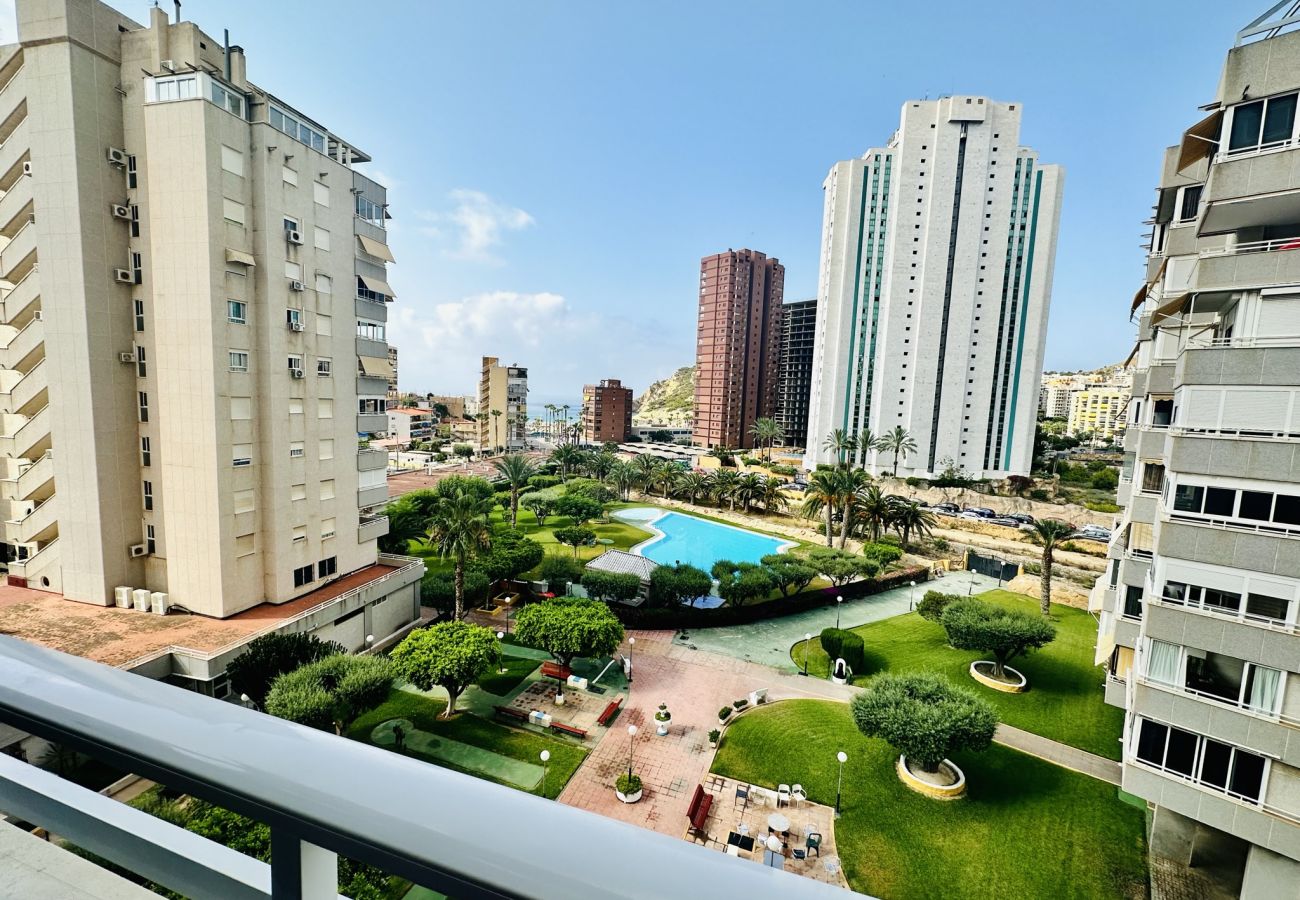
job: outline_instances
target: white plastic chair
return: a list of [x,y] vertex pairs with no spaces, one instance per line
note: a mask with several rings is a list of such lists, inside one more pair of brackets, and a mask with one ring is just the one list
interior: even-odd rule
[[783,805],[790,806],[791,798],[791,787],[787,784],[779,784],[777,794],[777,808]]
[[791,792],[791,801],[796,804],[801,804],[807,800],[806,792],[801,784],[793,784]]

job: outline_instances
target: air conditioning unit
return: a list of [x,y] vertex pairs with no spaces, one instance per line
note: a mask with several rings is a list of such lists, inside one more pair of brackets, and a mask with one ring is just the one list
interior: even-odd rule
[[33,173],[33,165],[31,161],[25,161],[22,167],[24,176],[31,176]]
[[125,150],[112,147],[107,148],[107,158],[110,163],[117,166],[126,167],[128,154]]
[[290,373],[292,378],[299,379],[304,378],[304,369],[290,369]]
[[36,310],[33,314],[33,319],[37,321],[43,321],[43,310]]
[[141,543],[139,544],[134,544],[129,546],[130,557],[135,558],[142,557],[147,555],[147,548],[145,544]]
[[130,269],[120,268],[114,268],[114,278],[116,282],[124,284],[134,284],[134,279],[133,274]]
[[168,72],[175,72],[176,65],[174,60],[168,59],[164,59],[160,61],[161,69]]
[[125,220],[130,220],[131,216],[131,212],[129,206],[118,204],[112,204],[111,209],[112,217]]
[[306,329],[302,322],[291,322],[289,327],[292,331],[297,332],[302,332]]
[[285,233],[287,241],[292,244],[298,245],[302,245],[304,242],[301,232],[291,229],[286,229]]
[[118,354],[119,361],[122,363],[135,363],[137,360],[136,353],[129,351],[125,351]]
[[114,588],[114,595],[115,603],[118,608],[129,609],[133,604],[133,588],[129,586],[118,586]]
[[302,281],[294,279],[289,281],[289,290],[296,292],[301,292],[305,290],[305,285]]

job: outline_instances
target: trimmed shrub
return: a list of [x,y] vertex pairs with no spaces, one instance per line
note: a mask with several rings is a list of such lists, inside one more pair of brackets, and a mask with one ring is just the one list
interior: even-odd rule
[[731,715],[734,709],[729,705],[721,708],[719,711],[718,717],[720,721],[726,721]]
[[951,646],[957,649],[986,652],[994,656],[994,675],[999,678],[1005,677],[1004,668],[1011,661],[1053,641],[1056,636],[1056,628],[1049,619],[1025,611],[1002,608],[977,599],[961,599],[945,608],[941,620]]
[[528,485],[534,489],[544,489],[557,486],[561,484],[562,480],[559,476],[551,475],[539,475],[532,475],[528,480]]
[[855,696],[851,703],[851,713],[856,726],[865,736],[881,738],[907,757],[909,766],[928,772],[935,772],[943,760],[959,751],[971,752],[984,750],[991,744],[999,719],[993,706],[970,691],[953,687],[944,677],[931,673],[910,673],[901,675],[885,674],[877,677],[867,690]]
[[896,562],[902,558],[904,552],[897,546],[882,541],[873,543],[869,542],[864,544],[862,552],[865,557],[883,566]]
[[820,637],[821,645],[833,663],[837,658],[843,658],[853,672],[862,673],[865,669],[865,649],[862,637],[853,631],[833,628],[824,629]]
[[905,483],[910,487],[916,488],[928,484],[924,479],[914,476],[909,476],[905,479]]
[[637,575],[614,573],[591,569],[584,571],[581,577],[581,584],[590,597],[608,601],[612,600],[625,601],[636,597],[641,587],[641,581]]
[[633,774],[630,775],[625,772],[619,776],[616,782],[616,791],[627,796],[642,790],[643,785],[640,776]]
[[732,705],[736,711],[742,710],[747,706],[749,702],[747,698],[743,698],[733,701]]
[[945,608],[951,603],[964,598],[957,595],[944,593],[937,591],[927,591],[921,602],[917,604],[916,611],[921,617],[934,622],[940,622]]
[[564,591],[566,582],[572,582],[579,581],[585,572],[581,563],[565,555],[555,554],[546,556],[539,566],[539,578],[547,583],[551,592],[558,594]]

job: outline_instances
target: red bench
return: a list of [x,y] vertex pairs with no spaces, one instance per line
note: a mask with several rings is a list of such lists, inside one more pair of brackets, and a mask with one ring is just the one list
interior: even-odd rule
[[688,809],[687,815],[691,828],[703,833],[715,797],[704,790],[703,786],[698,784]]
[[609,725],[620,709],[623,697],[621,695],[609,703],[598,717],[597,721],[600,726],[604,727]]
[[503,706],[494,706],[495,713],[501,716],[515,719],[526,722],[529,720],[529,714],[522,710],[511,707]]
[[553,721],[550,726],[552,730],[571,735],[581,739],[587,738],[587,731],[576,727]]
[[570,668],[548,660],[541,665],[541,674],[545,677],[554,678],[562,681],[567,679],[572,673]]

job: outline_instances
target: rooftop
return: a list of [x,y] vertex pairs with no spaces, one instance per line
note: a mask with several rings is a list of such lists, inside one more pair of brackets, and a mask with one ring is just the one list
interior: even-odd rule
[[116,667],[176,645],[205,654],[274,628],[304,612],[397,570],[394,566],[375,564],[344,576],[304,596],[283,604],[265,603],[223,620],[175,610],[164,616],[134,610],[104,607],[68,600],[57,594],[0,584],[0,633]]
[[652,572],[659,567],[657,563],[643,556],[624,551],[611,549],[587,563],[585,568],[608,572],[616,574],[631,574],[636,575],[643,581],[648,581]]

